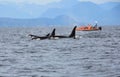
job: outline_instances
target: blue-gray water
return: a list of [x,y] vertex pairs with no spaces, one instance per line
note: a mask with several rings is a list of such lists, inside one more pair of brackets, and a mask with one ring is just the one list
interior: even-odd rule
[[[53,27],[11,27],[13,28],[7,27],[1,27],[0,30],[0,77],[120,77],[120,27],[103,27],[103,30],[101,31],[81,32],[77,32],[77,36],[81,36],[80,37],[79,39],[68,39],[48,40],[39,40],[41,41],[35,40],[30,40],[30,39],[27,35],[30,33],[38,35],[44,35],[52,31]],[[72,27],[56,27],[57,29],[56,34],[66,35],[69,34],[72,29]]]

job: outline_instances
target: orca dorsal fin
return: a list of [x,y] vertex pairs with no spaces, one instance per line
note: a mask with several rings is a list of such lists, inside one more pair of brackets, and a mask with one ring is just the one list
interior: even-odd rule
[[50,37],[54,37],[55,35],[55,30],[57,29],[54,28],[50,36]]
[[73,37],[75,38],[76,30],[77,26],[75,26],[72,31],[70,35],[69,36],[70,38]]
[[50,34],[49,32],[46,36],[46,37],[50,36]]

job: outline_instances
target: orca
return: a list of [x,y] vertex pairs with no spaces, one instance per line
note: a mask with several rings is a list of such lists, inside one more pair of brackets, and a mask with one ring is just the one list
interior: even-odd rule
[[50,35],[50,33],[48,33],[48,34],[44,36],[39,36],[30,34],[27,36],[29,36],[33,39],[31,40],[35,40],[40,39],[38,40],[50,39],[51,36],[55,35],[55,27]]
[[75,26],[72,31],[70,35],[68,36],[56,35],[55,36],[55,31],[56,29],[53,30],[53,34],[51,34],[50,38],[56,39],[57,37],[57,39],[60,38],[74,38],[75,40],[76,36],[75,37],[76,33],[76,30],[77,26]]
[[44,36],[39,36],[30,34],[27,36],[29,36],[33,39],[31,40],[36,40],[40,39],[38,40],[50,39],[54,39],[58,38],[56,39],[63,38],[74,38],[75,40],[76,36],[75,38],[76,32],[76,27],[78,26],[75,26],[72,31],[70,35],[68,36],[56,35],[55,33],[56,29],[54,28],[51,34],[49,32],[48,34]]
[[37,41],[37,39],[42,40],[47,39],[49,37],[50,33],[49,33],[45,36],[40,36],[29,34],[28,37],[29,35],[32,39],[32,40],[36,39]]

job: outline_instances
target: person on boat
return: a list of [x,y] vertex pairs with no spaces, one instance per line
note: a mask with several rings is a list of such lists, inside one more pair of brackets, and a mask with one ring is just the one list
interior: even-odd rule
[[97,22],[94,27],[95,28],[97,28]]

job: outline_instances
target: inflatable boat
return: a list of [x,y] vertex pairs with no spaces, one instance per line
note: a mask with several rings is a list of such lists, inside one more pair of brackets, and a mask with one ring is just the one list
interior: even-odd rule
[[76,28],[76,31],[93,31],[102,30],[102,27],[97,27],[97,23],[95,26],[93,26],[89,24],[86,26],[81,26]]

